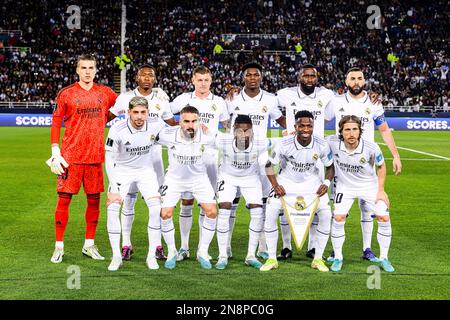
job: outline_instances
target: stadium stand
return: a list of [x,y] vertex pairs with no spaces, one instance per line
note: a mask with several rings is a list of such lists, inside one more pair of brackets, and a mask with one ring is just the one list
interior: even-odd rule
[[[215,93],[223,96],[230,86],[240,84],[240,66],[250,60],[257,60],[264,65],[264,87],[270,92],[296,84],[296,71],[301,63],[310,62],[318,66],[322,84],[341,93],[344,88],[343,77],[350,66],[362,66],[367,76],[369,89],[381,92],[386,110],[411,111],[423,111],[428,106],[448,110],[449,86],[449,45],[447,33],[450,24],[448,2],[441,0],[431,2],[425,7],[418,1],[390,1],[381,5],[382,29],[367,29],[367,4],[362,1],[338,0],[331,3],[307,0],[299,1],[282,0],[278,1],[147,1],[126,0],[127,20],[125,51],[132,62],[127,65],[127,88],[133,87],[136,68],[140,63],[151,63],[156,67],[160,86],[173,98],[184,91],[192,89],[190,79],[193,68],[202,63],[213,70]],[[117,68],[113,59],[120,54],[120,29],[121,1],[81,1],[82,25],[81,30],[70,30],[65,26],[67,5],[53,0],[36,2],[4,0],[1,6],[0,39],[0,101],[41,102],[53,102],[58,90],[76,80],[71,76],[76,56],[83,52],[95,52],[99,60],[99,82],[113,87]],[[396,64],[386,60],[389,52],[399,59]],[[400,110],[395,106],[402,106],[405,110]],[[220,50],[214,52],[216,44]]]

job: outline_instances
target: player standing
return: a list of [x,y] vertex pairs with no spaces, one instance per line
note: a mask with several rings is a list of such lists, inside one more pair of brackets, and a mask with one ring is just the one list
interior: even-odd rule
[[[232,126],[234,121],[238,115],[248,115],[252,120],[254,135],[256,139],[263,139],[267,137],[267,133],[269,120],[269,116],[284,128],[286,128],[286,119],[278,108],[279,104],[276,96],[261,89],[262,75],[262,67],[259,63],[253,62],[245,64],[242,68],[244,86],[243,90],[231,97],[231,101],[227,101],[228,111],[232,115],[231,122]],[[231,257],[231,238],[234,227],[236,210],[240,198],[236,198],[233,203],[230,215],[230,226],[228,250],[228,256]],[[260,174],[263,192],[263,212],[265,212],[265,204],[271,188],[265,173],[262,169]],[[267,248],[264,239],[264,235],[262,234],[257,255],[262,258],[267,259]],[[265,164],[268,158],[260,157],[262,168]]]
[[[58,201],[55,212],[56,243],[54,252],[51,258],[51,262],[56,263],[62,262],[64,251],[64,234],[68,220],[70,203],[73,195],[78,193],[82,183],[87,197],[87,206],[85,215],[86,225],[85,242],[81,252],[95,260],[104,260],[94,242],[99,215],[100,193],[104,191],[103,179],[104,143],[104,130],[107,122],[109,109],[114,103],[117,96],[110,88],[94,83],[95,76],[97,71],[95,57],[91,55],[82,55],[78,57],[76,72],[79,77],[79,81],[61,90],[56,99],[57,105],[52,117],[51,136],[52,156],[47,162],[52,172],[58,175],[57,182]],[[60,133],[63,120],[65,125],[65,130],[62,140],[61,150],[59,147]]]
[[[305,64],[300,68],[298,76],[299,85],[295,87],[289,87],[279,90],[277,94],[280,106],[285,108],[286,112],[287,133],[295,132],[295,116],[299,110],[306,110],[311,112],[314,116],[314,135],[323,139],[325,122],[324,118],[325,112],[329,102],[336,93],[322,86],[317,86],[318,82],[318,76],[316,68],[311,64]],[[276,258],[279,260],[285,260],[292,257],[291,237],[291,233],[288,220],[281,209],[280,222],[283,244],[280,255]],[[315,258],[315,243],[316,231],[318,223],[318,216],[315,215],[310,227],[308,246],[306,256],[311,258]],[[324,176],[323,166],[320,162],[319,167],[321,175]]]
[[[402,167],[399,154],[391,131],[384,116],[384,110],[380,103],[375,104],[370,101],[368,93],[363,89],[366,84],[364,74],[360,68],[352,68],[347,72],[346,79],[346,83],[348,90],[344,95],[333,97],[326,111],[325,118],[328,121],[335,118],[336,124],[336,132],[338,132],[340,119],[347,115],[355,115],[361,119],[362,134],[362,138],[370,142],[374,142],[374,129],[376,125],[383,140],[388,147],[393,157],[393,170],[395,175],[400,174]],[[363,199],[359,203],[361,211],[361,226],[363,237],[363,258],[372,261],[378,261],[371,249],[371,244],[373,228],[373,218],[369,207]],[[336,175],[335,179],[339,179]]]
[[[319,219],[317,228],[316,245],[316,255],[310,266],[322,272],[327,272],[328,268],[322,259],[322,255],[327,243],[330,231],[331,212],[327,193],[330,182],[334,175],[333,155],[326,141],[317,136],[313,136],[314,116],[310,111],[297,111],[296,118],[296,135],[290,135],[282,139],[273,152],[270,160],[267,165],[269,179],[273,188],[267,207],[265,227],[266,239],[269,252],[269,258],[260,270],[267,271],[278,267],[276,256],[278,237],[277,219],[282,208],[280,197],[286,194],[302,195],[305,197],[311,195],[320,197],[317,212]],[[281,173],[276,177],[270,169],[279,162],[281,166]],[[319,160],[326,168],[324,181],[318,168]]]
[[252,121],[250,117],[246,115],[239,115],[234,119],[233,134],[222,134],[217,137],[216,142],[216,147],[219,148],[223,160],[219,168],[219,175],[217,192],[219,205],[219,213],[217,223],[217,237],[219,249],[219,258],[215,268],[220,269],[225,269],[228,263],[228,257],[229,221],[232,202],[236,197],[238,190],[243,195],[250,213],[249,237],[248,250],[247,255],[245,259],[245,263],[250,266],[259,269],[262,265],[255,256],[261,232],[263,231],[262,189],[258,159],[261,154],[266,153],[270,145],[270,140],[266,138],[255,139],[252,128]]
[[[174,114],[178,113],[186,106],[191,106],[196,108],[199,113],[199,123],[207,127],[210,135],[215,135],[218,131],[219,123],[229,131],[229,116],[225,102],[222,98],[211,93],[210,89],[212,82],[211,70],[203,66],[198,66],[193,71],[192,82],[195,88],[193,92],[184,93],[175,98],[170,105],[171,109]],[[193,220],[192,215],[194,199],[191,194],[183,194],[179,223],[180,227],[181,245],[178,255],[178,261],[186,259],[190,257],[189,246],[189,238]],[[218,163],[218,152],[212,147],[206,147],[203,160],[206,167],[209,180],[214,189],[216,191]],[[199,216],[199,226],[203,226],[203,221],[205,214],[201,209]],[[199,243],[201,240],[201,227],[199,233]]]
[[333,263],[331,267],[332,271],[337,272],[341,270],[343,263],[342,247],[345,240],[345,221],[355,198],[363,200],[370,215],[376,215],[378,222],[377,238],[380,248],[380,262],[383,269],[388,272],[395,271],[387,257],[391,241],[392,231],[389,214],[389,199],[384,189],[386,174],[386,167],[382,152],[376,143],[364,139],[361,119],[353,115],[346,115],[339,122],[339,135],[329,136],[327,140],[334,155],[335,168],[337,179],[334,207],[334,218],[332,224],[331,236],[334,253]]
[[107,208],[108,215],[107,226],[109,237],[113,253],[113,257],[108,270],[113,271],[118,270],[122,264],[122,257],[120,247],[121,226],[120,217],[120,210],[121,204],[131,188],[140,191],[149,209],[148,231],[149,249],[147,259],[147,265],[149,269],[158,269],[159,267],[156,261],[155,250],[156,244],[161,242],[160,219],[160,205],[159,182],[153,164],[152,158],[155,154],[152,150],[155,146],[155,138],[165,125],[158,117],[149,119],[149,106],[146,97],[135,96],[129,101],[129,118],[120,121],[111,127],[106,142],[106,158],[105,165],[109,181]]
[[[154,85],[157,81],[155,68],[150,65],[144,64],[137,69],[136,80],[138,87],[133,90],[120,94],[117,99],[115,105],[109,110],[113,115],[118,116],[124,113],[128,118],[128,108],[130,100],[135,97],[145,97],[148,102],[149,119],[161,119],[171,126],[177,125],[177,121],[175,120],[170,108],[168,100],[164,98],[165,93],[158,88],[154,88]],[[131,241],[131,231],[135,216],[135,206],[138,191],[133,185],[123,201],[123,205],[121,214],[122,232],[122,258],[129,261],[134,251]],[[153,165],[155,170],[159,185],[163,185],[164,177],[164,166],[162,158],[162,146],[156,145],[151,148]],[[160,239],[156,243],[156,258],[162,260],[166,259]]]
[[214,188],[209,181],[203,159],[206,148],[214,145],[214,136],[204,133],[199,128],[199,113],[197,109],[191,106],[187,106],[180,110],[180,126],[172,127],[163,129],[157,137],[158,143],[166,145],[168,149],[169,166],[165,179],[165,184],[161,188],[162,203],[161,216],[161,230],[168,249],[168,254],[165,267],[169,269],[175,268],[177,259],[177,252],[175,243],[173,217],[174,208],[183,194],[190,193],[198,202],[205,214],[202,226],[202,233],[197,254],[197,258],[202,268],[212,269],[208,252],[209,246],[215,233],[217,212]]

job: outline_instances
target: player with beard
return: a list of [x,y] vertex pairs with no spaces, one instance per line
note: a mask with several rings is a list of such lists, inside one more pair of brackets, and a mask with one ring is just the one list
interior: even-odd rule
[[[347,73],[345,80],[348,90],[344,95],[333,97],[325,113],[325,119],[328,121],[336,118],[336,132],[339,132],[339,122],[345,115],[353,115],[361,118],[362,138],[363,139],[374,143],[374,128],[377,127],[383,140],[389,149],[393,157],[393,171],[395,175],[400,175],[402,167],[400,158],[392,133],[384,116],[384,110],[380,103],[375,104],[370,101],[368,93],[364,89],[366,83],[364,75],[360,68],[350,68]],[[377,262],[378,260],[371,249],[371,245],[373,226],[373,218],[370,209],[365,201],[361,200],[359,202],[361,213],[361,225],[363,236],[363,259]],[[336,185],[336,176],[334,183]]]

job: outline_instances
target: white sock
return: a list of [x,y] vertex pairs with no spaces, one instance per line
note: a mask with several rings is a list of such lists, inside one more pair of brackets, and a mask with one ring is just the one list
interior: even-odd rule
[[361,226],[363,242],[363,251],[368,248],[371,248],[372,237],[373,231],[373,217],[372,217],[370,212],[367,207],[367,205],[364,201],[360,200],[358,203],[360,208],[361,216]]
[[279,214],[279,210],[269,206],[266,211],[266,217],[264,225],[264,230],[268,251],[269,259],[274,259],[276,260],[278,236],[278,227],[277,222]]
[[379,220],[378,225],[377,239],[380,247],[380,257],[379,257],[381,260],[388,259],[388,253],[390,246],[392,235],[391,221],[384,222],[380,222]]
[[308,245],[308,251],[314,248],[316,248],[316,242],[317,232],[317,228],[319,223],[319,219],[317,214],[316,213],[311,224],[309,232]]
[[318,220],[318,224],[316,229],[315,242],[315,254],[314,258],[322,259],[324,251],[328,241],[331,227],[331,213],[330,209],[323,209],[317,214]]
[[203,234],[203,229],[202,227],[204,223],[205,215],[205,214],[202,208],[200,207],[198,222],[199,222],[199,245],[200,245]]
[[57,247],[63,249],[64,247],[64,242],[62,241],[56,241],[55,243],[55,247]]
[[[120,212],[120,204],[116,203],[111,203],[107,208],[107,229],[111,247],[112,249],[113,257],[117,257],[121,256],[120,240],[121,236],[121,229],[120,216],[119,218]],[[85,247],[87,246],[85,242]]]
[[250,209],[250,218],[249,233],[249,237],[248,250],[247,257],[255,257],[255,253],[261,236],[264,226],[263,216],[263,212],[261,207],[255,208]]
[[161,207],[159,199],[148,199],[150,200],[145,200],[149,210],[148,231],[148,238],[149,244],[148,257],[155,257],[155,251],[157,246],[160,245],[161,239],[161,224],[160,215]]
[[219,209],[219,212],[217,220],[217,238],[219,250],[219,256],[222,257],[227,257],[227,249],[229,234],[229,225],[231,210],[225,209]]
[[[258,252],[267,252],[268,250],[268,249],[264,232],[261,232],[260,235],[259,239]],[[264,203],[262,208],[263,218],[263,225],[265,224],[265,220],[266,204]]]
[[132,194],[128,194],[125,198],[123,203],[121,216],[122,232],[122,247],[127,246],[131,246],[131,234],[132,226],[134,221],[135,213],[134,207],[137,200],[137,192]]
[[174,219],[170,218],[166,220],[161,220],[161,231],[164,239],[167,245],[168,251],[168,259],[175,251],[176,253],[175,236],[175,231],[174,227],[173,220]]
[[337,221],[333,219],[332,223],[331,232],[331,236],[334,253],[336,259],[343,260],[342,248],[345,240],[345,220],[341,222],[337,222]]
[[235,226],[236,218],[236,211],[238,207],[238,204],[232,204],[229,220],[229,225],[228,242],[227,247],[231,248],[231,243],[233,231]]
[[[85,239],[84,246],[82,247],[86,248],[94,245],[95,243],[94,244],[94,239]],[[120,236],[119,234],[119,238],[120,240]]]
[[199,245],[199,255],[206,258],[208,256],[208,252],[209,246],[214,236],[216,227],[217,218],[212,219],[205,216],[204,219],[202,228],[202,232],[201,241]]
[[189,243],[190,231],[192,227],[193,217],[192,218],[193,205],[181,205],[179,220],[180,230],[181,244],[181,248],[186,249],[184,250],[189,250]]
[[287,218],[284,213],[280,216],[280,223],[282,238],[283,245],[283,249],[286,248],[292,250],[291,241],[291,232],[289,223]]

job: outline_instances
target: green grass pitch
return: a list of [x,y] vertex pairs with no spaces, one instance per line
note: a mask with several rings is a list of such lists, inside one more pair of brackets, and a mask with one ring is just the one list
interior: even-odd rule
[[[176,269],[151,271],[145,265],[147,249],[147,214],[143,201],[138,201],[132,237],[136,252],[131,262],[126,262],[120,271],[112,273],[107,270],[111,254],[106,228],[105,194],[102,194],[102,209],[96,240],[101,253],[106,257],[106,261],[95,261],[82,256],[81,249],[83,244],[85,197],[83,193],[73,198],[65,241],[65,255],[63,263],[56,265],[49,262],[54,246],[54,209],[56,204],[55,177],[44,162],[50,155],[49,128],[15,128],[1,127],[0,132],[0,147],[2,155],[0,159],[1,202],[0,226],[0,299],[265,299],[449,299],[450,277],[450,161],[405,150],[399,150],[403,160],[403,174],[398,177],[393,177],[391,157],[386,147],[382,146],[388,165],[387,191],[390,196],[393,238],[389,257],[397,271],[391,275],[381,272],[380,289],[369,289],[367,285],[369,277],[367,270],[371,263],[360,259],[362,243],[358,212],[356,202],[346,226],[347,239],[344,247],[345,261],[342,272],[324,274],[310,268],[310,261],[303,253],[296,253],[291,261],[281,263],[279,269],[266,274],[243,265],[247,247],[249,216],[241,202],[233,239],[233,256],[226,270],[202,270],[194,258],[176,265]],[[399,146],[450,158],[450,132],[405,132],[395,131],[394,136]],[[71,265],[80,268],[80,289],[69,289]],[[190,246],[195,249],[198,239],[198,210],[195,210]],[[218,255],[217,242],[215,237],[209,250],[214,259]],[[378,253],[375,224],[372,248]],[[326,254],[332,249],[329,241]],[[175,216],[175,226],[178,231],[178,221]]]

